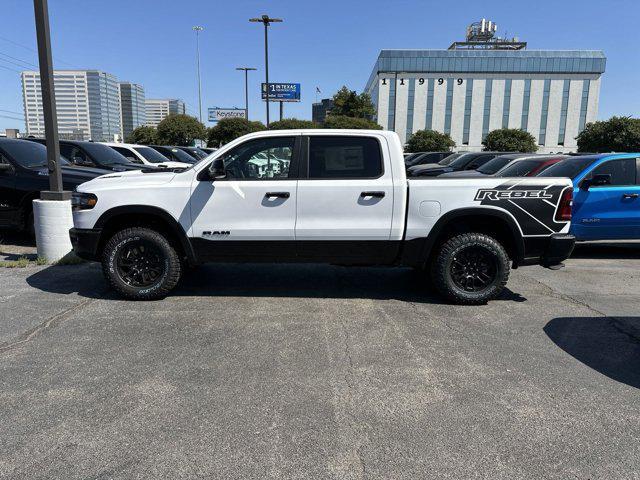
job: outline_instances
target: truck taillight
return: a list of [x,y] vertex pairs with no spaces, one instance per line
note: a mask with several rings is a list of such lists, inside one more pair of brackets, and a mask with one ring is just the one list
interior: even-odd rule
[[572,217],[572,208],[573,188],[569,187],[564,190],[561,197],[555,217],[555,221],[570,221]]

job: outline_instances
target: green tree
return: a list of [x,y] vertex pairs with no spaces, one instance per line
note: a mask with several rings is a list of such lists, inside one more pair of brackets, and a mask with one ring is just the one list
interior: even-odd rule
[[149,126],[140,126],[133,130],[133,132],[124,140],[128,143],[138,144],[145,145],[157,144],[157,132],[156,128]]
[[206,127],[194,117],[182,114],[173,114],[168,116],[159,123],[157,127],[157,140],[159,144],[167,145],[188,146],[193,144],[194,140],[204,140],[206,137]]
[[269,126],[269,130],[276,130],[299,129],[319,128],[319,125],[309,120],[304,120],[293,118],[286,118],[279,121],[271,122]]
[[357,118],[345,116],[333,115],[328,115],[322,127],[332,129],[375,129],[379,130],[383,128],[373,121],[363,118]]
[[486,151],[515,152],[536,152],[538,148],[535,137],[528,132],[520,129],[508,129],[506,128],[490,131],[483,142]]
[[219,121],[215,126],[209,129],[208,136],[208,147],[218,147],[227,143],[241,136],[266,129],[265,125],[258,121],[249,121],[243,118],[228,118]]
[[640,119],[636,119],[629,117],[619,117],[615,116],[605,121],[598,121],[587,124],[585,128],[577,137],[578,151],[583,152],[603,153],[610,152],[635,152],[640,151]]
[[410,137],[405,148],[406,153],[423,152],[436,152],[449,151],[451,148],[457,146],[448,134],[442,133],[432,130],[418,130]]
[[345,85],[333,96],[334,105],[330,110],[329,115],[341,116],[371,119],[375,113],[375,108],[372,102],[369,94],[363,92],[357,95],[356,91],[349,90]]

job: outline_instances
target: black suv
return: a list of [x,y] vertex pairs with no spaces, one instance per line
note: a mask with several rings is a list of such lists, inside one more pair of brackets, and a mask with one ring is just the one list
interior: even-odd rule
[[[60,140],[60,153],[76,166],[81,167],[91,167],[109,170],[110,171],[120,171],[150,169],[157,168],[139,164],[134,164],[125,157],[108,146],[98,143],[87,141],[65,140]],[[45,145],[45,139],[27,138],[27,140]]]
[[[21,229],[33,233],[32,200],[40,197],[40,191],[49,189],[46,148],[38,143],[15,139],[8,139],[0,138],[0,226]],[[64,188],[71,191],[78,185],[99,176],[111,172],[103,169],[83,168],[72,166],[62,157],[60,161]]]

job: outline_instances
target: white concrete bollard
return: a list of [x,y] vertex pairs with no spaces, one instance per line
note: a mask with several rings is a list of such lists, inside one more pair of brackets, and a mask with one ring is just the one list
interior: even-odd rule
[[33,203],[34,223],[38,256],[44,258],[48,263],[53,263],[58,261],[67,255],[72,251],[72,247],[69,235],[69,231],[73,226],[72,209],[70,200],[45,200],[35,199]]

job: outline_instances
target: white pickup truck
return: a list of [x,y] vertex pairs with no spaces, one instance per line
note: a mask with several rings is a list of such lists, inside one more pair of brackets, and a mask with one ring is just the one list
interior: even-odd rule
[[133,171],[104,175],[79,186],[73,196],[74,226],[70,233],[75,252],[82,258],[101,261],[107,281],[119,294],[132,299],[150,299],[165,296],[176,286],[185,267],[206,262],[311,262],[351,265],[410,266],[428,271],[437,290],[453,302],[470,304],[483,303],[498,296],[506,284],[511,267],[534,264],[555,268],[572,253],[575,238],[568,234],[571,216],[572,189],[570,180],[559,178],[406,178],[402,145],[396,133],[385,131],[311,129],[261,132],[240,137],[188,169],[165,171]]

